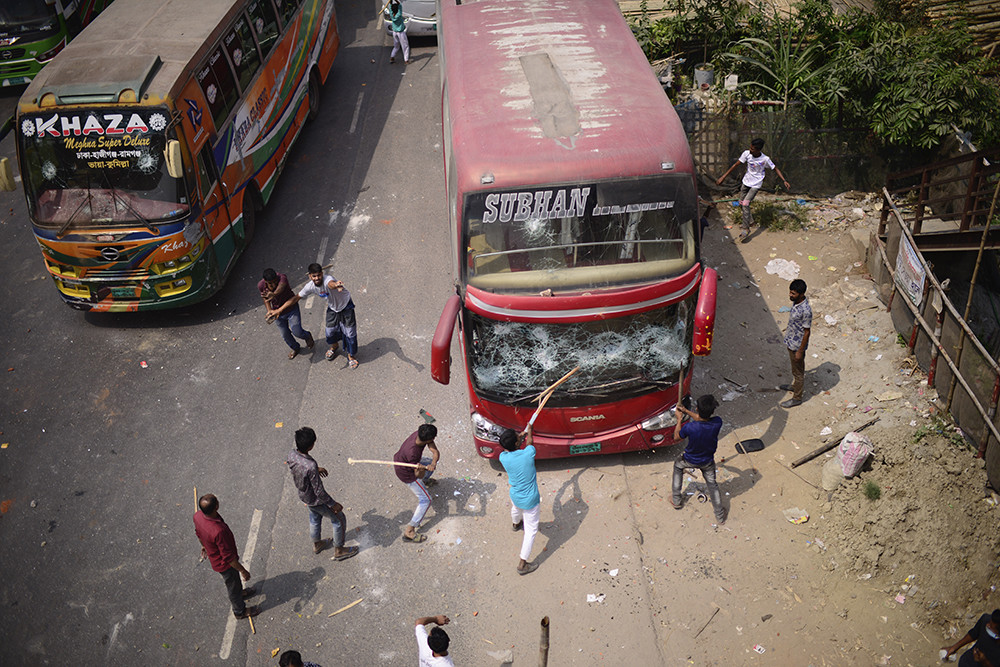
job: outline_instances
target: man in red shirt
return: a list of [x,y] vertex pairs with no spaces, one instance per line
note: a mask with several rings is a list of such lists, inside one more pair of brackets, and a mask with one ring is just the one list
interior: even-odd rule
[[213,569],[221,574],[225,583],[234,614],[239,619],[257,615],[260,610],[256,607],[246,607],[245,600],[256,593],[253,587],[244,589],[240,577],[244,580],[249,580],[251,574],[240,562],[233,533],[218,512],[219,501],[213,494],[205,494],[199,500],[199,509],[194,515],[195,532],[202,546],[202,557],[208,557]]
[[[440,453],[435,443],[437,428],[430,424],[421,424],[417,431],[410,435],[393,457],[393,462],[415,464],[416,468],[405,466],[394,466],[395,474],[416,496],[418,503],[411,520],[404,530],[402,537],[404,541],[420,543],[427,540],[426,535],[415,532],[431,504],[431,495],[427,488],[438,482],[430,479],[440,458]],[[431,451],[431,457],[422,457],[425,446]]]

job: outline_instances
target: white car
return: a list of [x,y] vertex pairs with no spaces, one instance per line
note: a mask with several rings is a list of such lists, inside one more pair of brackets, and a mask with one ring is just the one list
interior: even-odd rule
[[[401,0],[403,14],[406,21],[406,36],[437,36],[436,0]],[[391,21],[388,6],[383,13],[383,17],[386,29],[391,33]]]

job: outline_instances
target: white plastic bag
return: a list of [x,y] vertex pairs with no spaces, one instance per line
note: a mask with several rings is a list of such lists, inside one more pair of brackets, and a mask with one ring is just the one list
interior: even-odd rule
[[837,458],[844,476],[850,478],[859,472],[865,462],[872,452],[872,443],[867,436],[854,432],[850,432],[843,439],[837,449]]

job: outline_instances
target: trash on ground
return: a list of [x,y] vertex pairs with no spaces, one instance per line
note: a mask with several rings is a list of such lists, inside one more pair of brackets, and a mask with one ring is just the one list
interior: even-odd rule
[[876,399],[882,402],[886,402],[896,400],[902,398],[903,395],[902,392],[894,390],[890,390],[876,396]]
[[825,321],[828,325],[833,326],[837,324],[837,319],[829,315],[825,315],[824,318]]
[[587,594],[587,603],[602,603],[606,597],[606,595],[602,593],[603,594]]
[[820,435],[823,436],[829,435],[832,433],[832,429],[828,426],[826,426],[820,431]]
[[759,654],[763,654],[766,650],[763,646],[759,644],[755,644],[752,649]]
[[619,572],[619,569],[615,568],[617,569],[610,570],[609,573],[610,576],[613,577],[617,576]]
[[776,258],[769,261],[765,268],[768,274],[775,274],[786,280],[793,280],[799,277],[800,267],[796,262],[780,258]]
[[804,510],[797,507],[784,510],[783,514],[788,521],[797,525],[807,522],[809,518],[809,514]]

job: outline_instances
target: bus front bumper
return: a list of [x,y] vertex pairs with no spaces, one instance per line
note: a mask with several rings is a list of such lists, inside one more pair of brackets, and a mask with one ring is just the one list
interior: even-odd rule
[[[672,427],[655,430],[647,430],[638,425],[631,425],[620,429],[594,434],[575,436],[551,436],[537,433],[533,435],[533,443],[536,449],[536,458],[541,459],[567,458],[593,454],[603,454],[620,453],[645,450],[675,444]],[[476,434],[474,440],[476,451],[483,458],[496,459],[503,450],[499,442]]]

